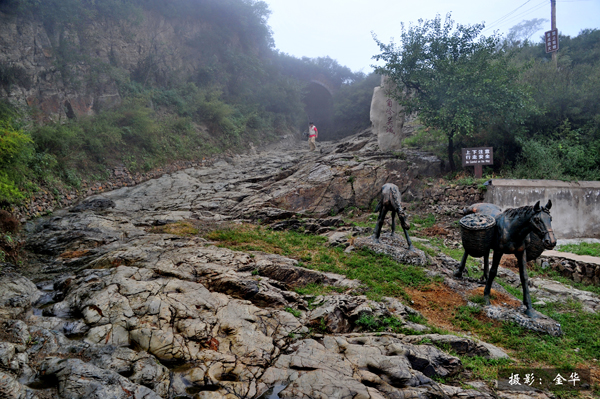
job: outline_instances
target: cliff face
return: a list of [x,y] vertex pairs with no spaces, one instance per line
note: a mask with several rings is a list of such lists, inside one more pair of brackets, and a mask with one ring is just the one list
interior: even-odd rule
[[[0,13],[0,98],[7,98],[13,104],[33,106],[41,111],[39,117],[57,120],[92,114],[101,109],[120,104],[121,98],[117,82],[126,82],[130,76],[143,84],[155,83],[165,84],[174,79],[186,79],[198,71],[203,60],[199,47],[194,45],[203,34],[212,31],[210,24],[165,17],[157,13],[145,10],[136,19],[127,21],[96,20],[83,26],[70,26],[59,30],[46,26],[42,21]],[[228,45],[236,46],[235,39],[230,37]]]

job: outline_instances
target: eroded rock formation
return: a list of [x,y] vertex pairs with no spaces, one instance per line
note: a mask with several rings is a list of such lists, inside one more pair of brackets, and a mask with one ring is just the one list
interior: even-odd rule
[[404,108],[393,98],[397,87],[389,78],[382,76],[381,85],[374,88],[370,112],[370,118],[374,132],[377,136],[379,149],[382,151],[396,151],[402,149],[402,140],[407,137],[402,133],[405,120],[405,116]]

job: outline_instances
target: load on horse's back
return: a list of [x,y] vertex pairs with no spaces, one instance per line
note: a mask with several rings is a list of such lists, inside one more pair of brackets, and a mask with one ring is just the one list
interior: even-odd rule
[[401,204],[401,195],[397,186],[391,183],[387,183],[382,186],[381,193],[381,197],[376,209],[379,213],[378,218],[373,237],[375,242],[379,242],[379,240],[385,217],[388,211],[392,211],[392,236],[395,231],[395,217],[398,216],[410,251],[414,249],[407,231],[410,227],[406,214],[403,210]]
[[[544,249],[552,249],[557,244],[551,224],[550,209],[552,205],[550,200],[543,208],[538,201],[535,205],[509,209],[503,212],[494,204],[476,204],[466,209],[464,213],[480,213],[495,218],[494,233],[488,247],[487,251],[484,255],[484,277],[487,281],[484,291],[484,297],[487,305],[491,304],[489,298],[492,284],[497,272],[500,261],[503,254],[514,254],[518,260],[520,278],[523,291],[523,303],[526,308],[526,314],[531,317],[535,317],[533,310],[529,293],[528,278],[526,269],[527,255],[527,245],[531,245],[532,240],[530,236],[535,236],[541,243]],[[461,277],[469,254],[466,249],[458,270],[454,273],[454,277]],[[492,266],[488,273],[489,249],[494,250]]]

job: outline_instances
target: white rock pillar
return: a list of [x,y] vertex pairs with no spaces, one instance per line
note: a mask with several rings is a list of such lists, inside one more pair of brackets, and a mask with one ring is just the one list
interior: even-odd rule
[[374,89],[370,111],[370,119],[372,123],[374,132],[378,138],[378,144],[381,151],[391,151],[400,149],[403,137],[402,130],[404,123],[405,116],[403,107],[397,101],[392,98],[392,94],[396,92],[396,87],[395,83],[385,76],[382,76],[381,85]]

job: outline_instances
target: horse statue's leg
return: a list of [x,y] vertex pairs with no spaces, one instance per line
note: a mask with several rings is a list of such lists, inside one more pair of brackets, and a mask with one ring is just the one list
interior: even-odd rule
[[408,250],[413,251],[414,249],[414,247],[406,229],[403,227],[402,226],[406,240],[408,244]]
[[391,226],[391,236],[393,236],[395,232],[395,226],[396,228],[395,222],[397,213],[395,210],[391,210],[391,219],[392,217]]
[[[465,251],[462,258],[459,268],[454,272],[453,276],[458,278],[462,277],[462,274],[465,269],[465,267],[468,256],[467,252]],[[468,274],[468,269],[467,271],[467,276]]]
[[379,239],[387,210],[385,206],[382,204],[383,200],[378,204],[379,212],[378,219],[375,228],[373,236],[372,235],[373,239],[376,243],[379,243]]
[[414,247],[408,233],[409,228],[410,230],[410,225],[407,221],[406,218],[407,216],[404,211],[400,208],[395,212],[397,213],[399,222],[403,230],[404,235],[408,245],[408,250],[413,251]]
[[498,267],[503,254],[499,251],[494,251],[492,266],[489,273],[484,291],[484,299],[486,305],[490,305],[490,294],[492,285],[494,280],[496,276]]
[[484,267],[483,280],[486,281],[488,280],[489,276],[489,250],[488,252],[485,256],[484,254]]
[[530,297],[529,288],[529,280],[526,268],[526,249],[522,252],[518,252],[514,255],[518,258],[517,259],[519,267],[519,271],[520,279],[523,291],[523,305],[526,307],[525,314],[531,318],[538,318],[534,311],[532,307],[532,302]]

